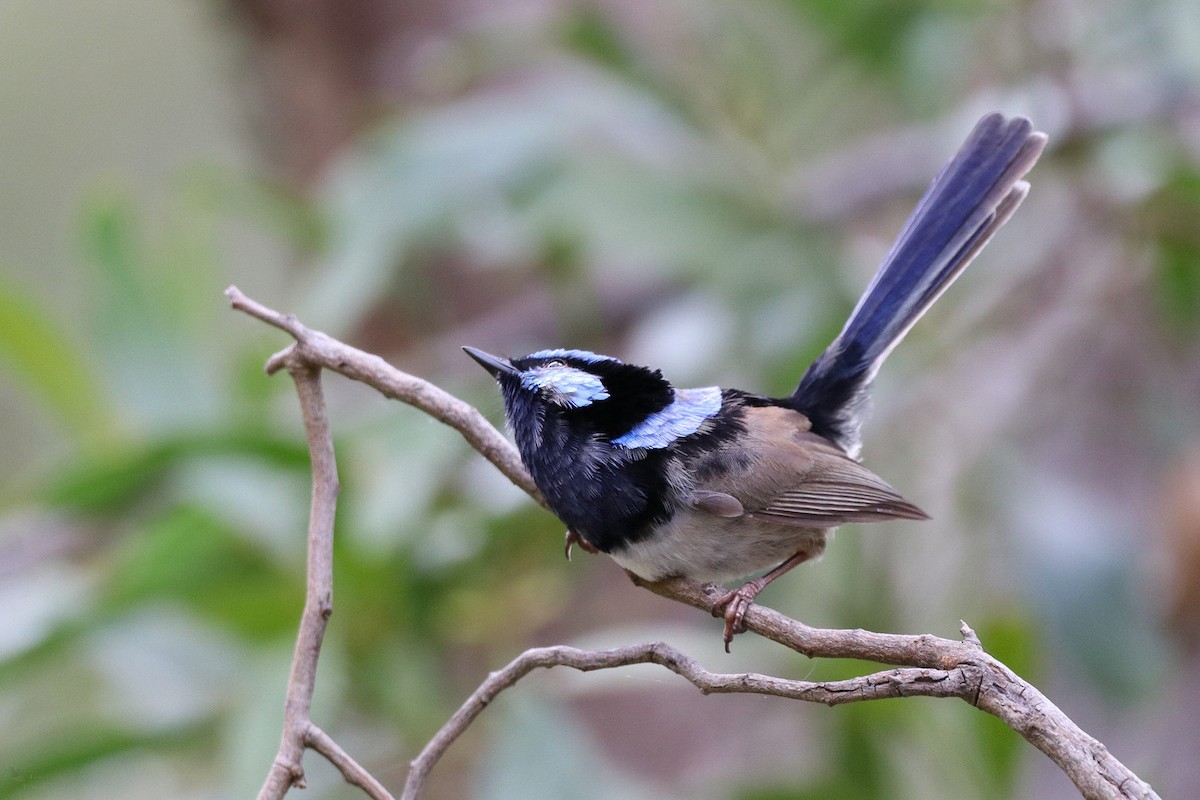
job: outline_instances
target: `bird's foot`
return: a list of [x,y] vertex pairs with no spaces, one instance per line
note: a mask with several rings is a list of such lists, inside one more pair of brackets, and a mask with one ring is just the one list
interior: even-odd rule
[[746,630],[744,619],[747,611],[757,596],[767,584],[760,579],[749,581],[737,589],[731,591],[717,600],[713,610],[714,616],[723,615],[725,622],[723,638],[726,653],[730,653],[730,646],[734,636]]
[[565,535],[565,554],[567,561],[571,560],[573,545],[578,544],[582,550],[590,554],[596,554],[599,550],[576,532],[568,530]]

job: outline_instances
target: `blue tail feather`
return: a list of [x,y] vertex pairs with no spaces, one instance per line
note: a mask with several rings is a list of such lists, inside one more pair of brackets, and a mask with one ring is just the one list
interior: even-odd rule
[[882,361],[933,302],[953,282],[1026,196],[1028,185],[1021,180],[1038,159],[1046,143],[1046,135],[1034,131],[1029,120],[1019,117],[1008,119],[997,113],[984,117],[926,190],[838,337],[807,370],[788,403],[810,417],[817,432],[836,442],[851,455],[857,455],[866,393]]

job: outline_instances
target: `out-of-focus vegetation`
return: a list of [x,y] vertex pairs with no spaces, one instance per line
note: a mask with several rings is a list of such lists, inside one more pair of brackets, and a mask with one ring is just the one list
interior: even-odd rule
[[[1186,796],[1200,781],[1200,661],[1193,646],[1200,620],[1200,22],[1192,0],[1041,0],[1017,5],[960,3],[699,2],[299,3],[229,3],[7,3],[0,12],[0,452],[0,798],[244,797],[256,790],[276,749],[288,661],[302,600],[308,465],[290,383],[260,370],[285,337],[228,311],[219,292],[227,283],[464,395],[499,422],[500,399],[458,345],[515,353],[554,344],[585,347],[660,366],[676,382],[785,392],[836,331],[925,183],[984,111],[1027,113],[1052,137],[1026,206],[894,356],[880,377],[864,460],[936,517],[934,523],[846,527],[823,560],[774,585],[763,600],[814,625],[953,634],[965,617],[991,651],[1031,680],[1165,796]],[[336,609],[323,654],[314,718],[390,787],[400,786],[408,760],[482,676],[530,645],[669,639],[718,669],[837,679],[870,666],[805,660],[742,636],[724,657],[717,624],[638,591],[604,558],[561,559],[561,529],[443,427],[333,375],[326,379],[343,483],[336,557]],[[913,699],[829,709],[743,697],[706,698],[648,667],[604,675],[537,675],[497,703],[437,771],[431,797],[1044,798],[1073,797],[1067,778],[997,721],[958,704]],[[358,796],[313,755],[307,797]]]

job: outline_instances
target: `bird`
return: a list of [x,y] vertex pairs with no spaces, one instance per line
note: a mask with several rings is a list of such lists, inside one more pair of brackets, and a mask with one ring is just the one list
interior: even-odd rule
[[745,627],[745,614],[763,588],[791,569],[822,554],[834,528],[845,523],[928,519],[928,515],[858,461],[870,384],[886,357],[930,306],[963,271],[1026,197],[1030,186],[1024,179],[1048,141],[1027,118],[986,114],[928,186],[840,332],[804,373],[790,397],[774,397],[722,387],[676,388],[658,370],[580,349],[553,348],[510,359],[470,347],[462,348],[498,381],[508,425],[524,464],[549,507],[566,526],[566,557],[573,546],[606,554],[627,571],[649,582],[675,577],[725,583],[757,574],[717,599],[713,614],[724,616],[724,650]]

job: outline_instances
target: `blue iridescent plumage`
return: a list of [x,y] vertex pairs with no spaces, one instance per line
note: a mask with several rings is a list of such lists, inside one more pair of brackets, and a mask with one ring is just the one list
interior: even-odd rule
[[720,410],[722,403],[722,391],[718,386],[675,390],[675,398],[673,402],[658,412],[649,416],[626,433],[613,440],[613,444],[629,449],[641,448],[652,449],[665,448],[681,438],[697,432],[705,421],[716,415]]
[[941,293],[951,284],[1022,202],[1030,186],[1019,179],[1033,166],[1046,143],[1045,134],[1034,132],[1030,120],[991,114],[983,118],[957,153],[930,184],[839,335],[805,373],[791,398],[791,405],[809,417],[815,430],[853,455],[858,455],[867,392],[880,364]]
[[621,363],[618,359],[597,354],[590,351],[572,349],[557,348],[543,350],[530,354],[524,358],[529,359],[548,359],[561,358],[568,359],[572,358],[591,363],[596,363],[602,361],[612,361],[616,363]]
[[607,399],[609,395],[602,380],[596,375],[562,364],[550,364],[530,369],[522,374],[520,379],[523,386],[532,391],[547,391],[550,400],[561,406],[573,408],[581,408],[599,400]]

